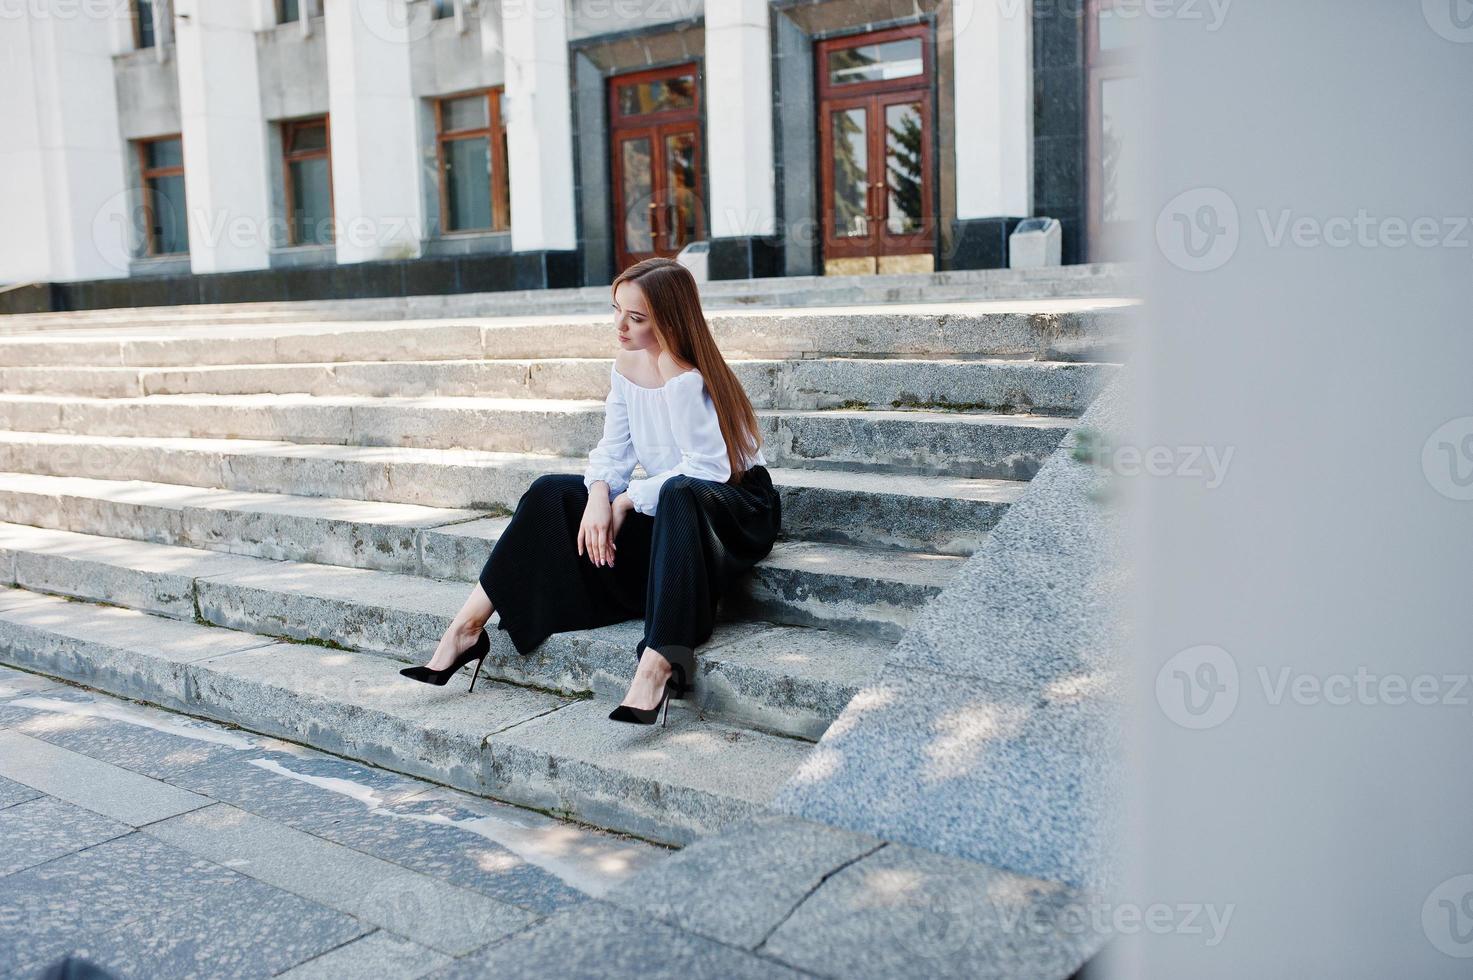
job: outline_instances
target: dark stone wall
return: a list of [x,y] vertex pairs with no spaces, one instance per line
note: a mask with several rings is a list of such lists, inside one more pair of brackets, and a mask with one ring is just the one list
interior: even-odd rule
[[1084,261],[1086,226],[1086,78],[1084,56],[1084,0],[1033,0],[1034,107],[1034,214],[1058,218],[1063,226],[1063,261],[1066,265]]
[[0,314],[10,313],[273,301],[290,301],[450,294],[530,289],[574,287],[581,285],[581,263],[578,251],[561,251],[401,260],[298,269],[274,269],[200,275],[146,276],[49,284],[45,303],[35,289],[0,291]]

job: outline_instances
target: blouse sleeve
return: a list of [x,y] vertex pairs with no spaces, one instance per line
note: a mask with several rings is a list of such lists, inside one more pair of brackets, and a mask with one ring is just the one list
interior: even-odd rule
[[681,452],[681,461],[666,471],[645,478],[628,481],[628,492],[636,511],[651,516],[655,515],[661,488],[667,479],[678,474],[721,482],[727,481],[731,474],[730,464],[714,403],[701,378],[695,371],[687,371],[692,378],[680,376],[669,383],[667,398],[672,434]]
[[585,486],[591,491],[595,481],[603,480],[608,484],[610,501],[625,490],[637,461],[630,428],[628,407],[622,389],[613,375],[617,370],[611,367],[610,390],[605,402],[604,434],[598,444],[590,451],[589,462],[584,475]]

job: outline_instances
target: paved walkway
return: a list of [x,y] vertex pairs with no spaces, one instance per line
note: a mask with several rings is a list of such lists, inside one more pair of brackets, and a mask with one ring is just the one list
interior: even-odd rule
[[122,976],[416,977],[475,961],[492,943],[595,899],[668,853],[649,844],[598,832],[289,744],[0,667],[0,977],[30,977],[71,952]]

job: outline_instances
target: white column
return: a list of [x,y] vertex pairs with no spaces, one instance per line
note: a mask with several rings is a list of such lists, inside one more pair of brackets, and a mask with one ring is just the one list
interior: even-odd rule
[[960,219],[1007,216],[1029,216],[1032,212],[1032,54],[1030,5],[1018,0],[953,0],[955,97],[954,102],[957,190],[957,215]]
[[773,152],[770,17],[768,0],[726,0],[705,5],[706,116],[711,122],[707,134],[710,191],[709,218],[712,237],[743,237],[774,234],[776,224]]
[[413,258],[421,255],[424,224],[416,108],[411,76],[411,50],[415,24],[409,17],[404,0],[324,0],[328,77],[337,261],[344,264],[395,258]]
[[271,219],[266,125],[260,100],[255,37],[256,18],[250,4],[213,2],[209,0],[176,0],[176,46],[191,267],[196,274],[268,268]]
[[502,21],[511,214],[513,251],[570,250],[576,247],[570,89],[566,15],[563,3],[523,1],[503,6]]
[[0,283],[117,277],[126,275],[128,267],[124,149],[119,130],[112,58],[112,27],[108,18],[55,14],[43,5],[26,5],[23,12],[0,18],[0,131],[6,135],[0,142],[0,196]]

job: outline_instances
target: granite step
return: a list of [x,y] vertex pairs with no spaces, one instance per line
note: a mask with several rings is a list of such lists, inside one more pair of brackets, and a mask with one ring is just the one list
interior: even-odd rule
[[[162,616],[367,653],[403,664],[425,661],[470,590],[464,582],[298,561],[279,560],[0,522],[0,585],[100,602]],[[693,703],[709,714],[793,737],[816,739],[878,668],[893,643],[893,635],[876,636],[752,619],[736,604],[725,606],[711,638],[697,649],[700,670]],[[554,634],[526,657],[516,653],[494,613],[488,628],[493,643],[483,671],[494,678],[573,696],[618,700],[628,688],[645,624],[638,618],[609,626]]]
[[[471,510],[449,510],[338,499],[264,495],[119,481],[87,481],[0,472],[0,512],[17,525],[290,561],[375,570],[472,584],[510,519]],[[779,541],[724,600],[724,615],[791,625],[807,625],[896,640],[917,610],[942,590],[963,561],[960,557],[797,541]]]
[[[602,400],[608,392],[611,358],[545,358],[376,361],[288,364],[213,364],[174,368],[42,366],[0,368],[0,390],[10,393],[120,398],[173,394],[265,394],[290,393],[397,397],[422,396]],[[910,407],[963,407],[973,410],[1020,410],[1049,415],[1078,415],[1118,369],[1112,364],[1011,359],[816,358],[808,359],[734,359],[729,362],[755,408],[823,409],[841,406],[883,409]]]
[[[419,319],[394,322],[367,320],[171,324],[150,328],[110,325],[0,336],[0,366],[53,365],[187,367],[203,364],[276,364],[376,360],[380,361],[539,358],[554,350],[562,357],[609,357],[617,346],[609,313]],[[796,309],[711,311],[706,318],[725,357],[816,357],[838,355],[869,357],[1013,356],[1049,360],[1119,360],[1136,305],[1126,300],[1070,298],[969,303],[930,303],[838,306]]]
[[[132,399],[112,399],[0,394],[0,427],[14,431],[120,436],[263,439],[305,443],[404,447],[583,456],[599,441],[604,423],[604,402],[539,399],[277,395],[155,395]],[[1041,415],[907,410],[836,410],[759,410],[765,460],[775,466],[856,469],[1028,480],[1072,426],[1069,419]]]
[[311,747],[503,801],[667,844],[684,845],[762,810],[811,749],[809,743],[715,721],[679,702],[670,711],[668,728],[625,725],[607,720],[608,704],[483,679],[470,694],[459,683],[436,688],[403,678],[370,653],[333,650],[124,609],[0,587],[0,662]]
[[[1112,298],[1138,294],[1137,272],[1123,264],[1083,264],[1032,269],[955,270],[937,273],[836,276],[790,276],[700,283],[702,302],[706,309],[832,306],[838,304],[878,304],[1093,297]],[[273,301],[68,311],[0,316],[0,332],[59,330],[102,325],[167,327],[197,323],[288,322],[303,320],[393,320],[445,317],[512,315],[546,312],[605,313],[610,299],[608,286],[308,301]]]
[[[346,498],[350,513],[359,502],[397,503],[445,509],[464,509],[508,517],[531,482],[544,473],[583,473],[587,459],[462,451],[310,445],[267,441],[166,439],[13,432],[0,431],[0,472],[86,479],[105,477],[105,483],[160,482],[170,485],[291,496],[301,499]],[[783,540],[807,540],[966,557],[973,553],[1026,484],[1016,481],[833,470],[769,469],[783,503]]]

